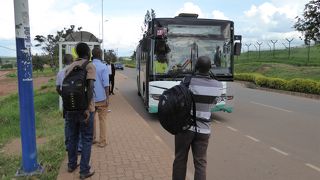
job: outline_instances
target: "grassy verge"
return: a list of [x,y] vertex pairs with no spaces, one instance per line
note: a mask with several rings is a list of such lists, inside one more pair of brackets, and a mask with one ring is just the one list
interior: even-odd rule
[[313,80],[318,81],[320,81],[320,66],[296,66],[288,64],[276,63],[271,63],[255,62],[247,63],[239,63],[235,64],[235,69],[236,73],[257,73],[263,75],[267,77],[278,78],[289,80],[296,78],[301,78]]
[[[49,84],[36,91],[34,95],[34,101],[36,125],[36,132],[37,138],[45,138],[47,142],[39,146],[37,144],[38,152],[38,161],[45,168],[45,172],[38,178],[43,179],[56,179],[61,163],[65,155],[64,146],[64,122],[58,109],[58,96],[55,90],[54,82],[50,82]],[[14,94],[0,99],[0,148],[4,148],[5,144],[16,138],[20,138],[19,108],[18,99],[18,94]],[[13,179],[17,170],[21,165],[21,155],[8,155],[1,151],[0,154],[0,179]]]
[[[55,76],[57,74],[57,70],[53,70],[52,68],[47,67],[46,69],[45,67],[43,71],[33,71],[33,78],[38,77],[48,77]],[[17,72],[16,70],[12,72],[7,74],[6,77],[11,78],[17,78]]]

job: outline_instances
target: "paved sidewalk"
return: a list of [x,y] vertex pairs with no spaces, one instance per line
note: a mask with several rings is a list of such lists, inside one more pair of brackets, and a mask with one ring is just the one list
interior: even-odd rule
[[[91,167],[95,170],[95,174],[89,179],[112,180],[132,180],[136,179],[153,180],[167,180],[171,179],[173,157],[173,153],[165,143],[160,139],[149,125],[145,121],[131,106],[124,98],[119,91],[115,91],[116,95],[112,95],[110,101],[110,108],[112,111],[108,113],[107,128],[109,143],[106,147],[100,148],[95,145],[92,146]],[[63,160],[57,180],[64,180],[79,179],[79,168],[73,173],[67,173],[67,155],[64,161]],[[117,83],[125,83],[125,77],[118,72],[116,79]]]

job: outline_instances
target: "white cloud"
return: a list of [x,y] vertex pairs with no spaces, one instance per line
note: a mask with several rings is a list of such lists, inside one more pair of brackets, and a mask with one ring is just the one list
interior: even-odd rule
[[197,5],[196,5],[191,2],[188,2],[184,3],[183,7],[179,9],[176,13],[177,16],[180,13],[194,13],[199,15],[199,18],[205,18],[205,15],[202,13],[201,8]]
[[212,13],[214,19],[219,19],[228,20],[231,18],[226,17],[223,12],[222,12],[218,10],[214,10]]
[[129,51],[125,49],[127,49],[134,50],[139,41],[142,36],[141,28],[143,19],[139,16],[124,16],[120,17],[118,16],[116,17],[110,17],[104,26],[104,47],[107,49],[118,49],[121,51]]
[[13,8],[14,10],[13,1],[11,0],[1,0],[0,13],[0,21],[1,25],[0,32],[0,39],[8,40],[11,39],[15,38],[15,34],[14,19],[14,13]]

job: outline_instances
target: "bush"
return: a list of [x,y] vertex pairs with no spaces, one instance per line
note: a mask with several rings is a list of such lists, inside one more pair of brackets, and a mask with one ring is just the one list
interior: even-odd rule
[[3,64],[1,68],[4,69],[12,69],[13,68],[13,64],[4,64],[4,66]]
[[126,64],[125,66],[129,68],[135,68],[137,66],[134,64]]
[[287,90],[292,91],[307,93],[318,94],[320,94],[320,83],[312,80],[306,79],[296,78],[291,80],[287,83],[286,88]]
[[249,73],[241,73],[235,75],[235,79],[238,80],[253,82],[257,85],[261,87],[265,87],[269,88],[285,90],[298,92],[316,94],[320,94],[320,82],[315,81],[307,79],[296,78],[288,81],[280,78],[271,78],[263,76],[264,75]]
[[267,77],[260,75],[261,76],[256,76],[255,80],[255,84],[256,84],[261,87],[270,87],[268,86],[269,84],[269,79]]
[[269,88],[278,89],[285,90],[286,88],[286,84],[287,86],[288,81],[280,78],[267,78],[269,79],[268,82],[268,86]]
[[249,73],[238,73],[240,74],[235,74],[235,79],[238,80],[253,82],[255,82],[255,74]]

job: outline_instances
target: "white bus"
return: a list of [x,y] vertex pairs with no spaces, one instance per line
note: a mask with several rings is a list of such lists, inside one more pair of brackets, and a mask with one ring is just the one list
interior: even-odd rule
[[155,18],[149,24],[148,29],[143,38],[139,43],[136,50],[136,57],[137,83],[138,93],[142,98],[145,106],[150,113],[158,113],[158,103],[159,97],[165,89],[171,88],[175,85],[179,84],[184,76],[193,72],[195,67],[196,61],[199,56],[205,55],[210,57],[212,61],[212,66],[211,73],[213,78],[223,82],[224,92],[221,97],[217,97],[218,103],[211,112],[222,111],[229,112],[233,111],[232,101],[233,95],[229,90],[228,81],[233,81],[234,69],[234,55],[239,55],[241,48],[241,36],[234,36],[234,24],[232,21],[211,19],[199,19],[196,14],[181,14],[174,18]]

